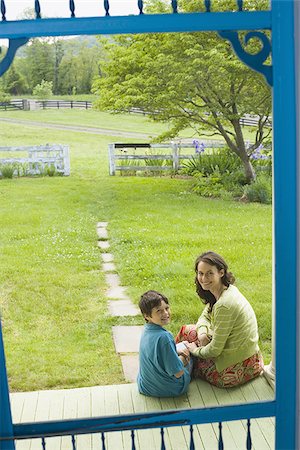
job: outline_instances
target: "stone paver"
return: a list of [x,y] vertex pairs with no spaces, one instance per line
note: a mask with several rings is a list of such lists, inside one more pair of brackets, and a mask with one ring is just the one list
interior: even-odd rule
[[106,263],[103,263],[103,271],[106,272],[116,272],[116,267],[114,263],[110,262]]
[[108,226],[108,222],[98,222],[97,224],[97,228],[106,228]]
[[103,240],[107,240],[108,238],[108,233],[106,228],[97,228],[97,234],[99,239]]
[[102,250],[106,250],[110,248],[110,245],[108,241],[98,241],[98,247]]
[[[116,267],[113,261],[114,259],[113,255],[107,251],[110,246],[108,239],[108,234],[107,230],[108,222],[97,222],[98,247],[102,250],[101,258],[102,256],[102,267],[108,287],[106,294],[108,301],[108,310],[110,315],[114,317],[136,316],[140,314],[138,307],[132,303],[131,299],[126,295],[126,287],[121,286],[121,281],[118,273],[110,273],[117,272]],[[143,326],[113,326],[112,329],[114,345],[117,353],[121,354],[120,356],[125,380],[129,382],[135,382],[137,377],[139,365],[139,344]]]
[[136,382],[138,372],[139,368],[139,356],[134,354],[135,355],[122,355],[121,357],[121,361],[123,369],[124,376],[127,382]]
[[120,279],[118,274],[105,274],[106,283],[108,284],[110,288],[114,288],[120,286]]
[[111,300],[108,302],[108,306],[109,312],[111,316],[135,316],[140,314],[140,312],[138,308],[132,303],[130,299],[125,299],[127,300]]
[[113,255],[110,253],[102,253],[101,255],[103,262],[108,263],[108,262],[112,262],[114,259]]
[[130,300],[127,294],[126,293],[126,288],[122,286],[116,286],[118,287],[114,287],[107,290],[106,295],[108,298],[113,299],[126,300]]
[[139,349],[140,338],[144,327],[142,326],[113,326],[112,328],[115,347],[117,353],[138,353]]

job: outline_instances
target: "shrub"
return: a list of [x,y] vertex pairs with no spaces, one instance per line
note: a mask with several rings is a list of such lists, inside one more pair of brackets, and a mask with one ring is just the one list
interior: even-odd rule
[[202,196],[207,197],[223,197],[226,191],[222,183],[222,177],[219,171],[215,170],[213,173],[206,176],[200,173],[195,176],[196,182],[192,189],[196,193]]
[[53,94],[52,90],[53,86],[53,82],[51,81],[46,81],[43,79],[40,84],[38,84],[34,87],[33,91],[33,95],[42,100],[44,100],[52,96]]
[[244,196],[248,201],[253,202],[258,202],[266,204],[270,204],[272,201],[272,178],[265,174],[261,174],[256,177],[255,181],[248,185],[244,186]]
[[220,174],[231,173],[241,168],[241,162],[239,158],[228,149],[226,148],[224,149],[220,149],[214,150],[210,153],[200,153],[194,157],[183,164],[184,168],[184,172],[190,175],[194,175],[200,173],[204,175],[208,175],[213,174],[217,169]]
[[4,178],[12,179],[16,168],[15,164],[11,163],[7,163],[5,164],[1,164],[0,167],[1,177]]

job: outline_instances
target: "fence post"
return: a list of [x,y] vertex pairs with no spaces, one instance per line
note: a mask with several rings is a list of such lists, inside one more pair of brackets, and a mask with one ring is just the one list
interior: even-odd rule
[[179,165],[179,157],[178,144],[176,143],[172,143],[172,147],[173,165],[173,169],[176,173],[178,171]]
[[[0,414],[0,437],[5,439],[5,437],[9,438],[13,437],[13,428],[9,395],[6,367],[5,360],[4,346],[2,333],[1,318],[0,319],[0,403],[1,407]],[[13,440],[0,440],[0,450],[15,450],[15,445]]]
[[66,146],[62,146],[63,150],[63,154],[64,168],[64,175],[66,176],[70,175],[70,164],[69,151],[69,147],[65,145]]
[[113,144],[109,144],[108,148],[109,154],[109,174],[113,176],[115,175],[115,145]]

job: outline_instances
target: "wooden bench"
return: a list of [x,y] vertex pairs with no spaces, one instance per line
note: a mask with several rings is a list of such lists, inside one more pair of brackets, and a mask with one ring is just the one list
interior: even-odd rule
[[[260,377],[240,387],[229,389],[222,389],[216,388],[201,380],[192,380],[187,394],[177,398],[152,398],[143,396],[138,393],[136,384],[125,384],[119,385],[90,387],[75,389],[31,392],[11,394],[11,402],[13,419],[14,423],[43,421],[48,420],[104,416],[150,411],[195,408],[268,400],[273,399],[275,393],[264,378]],[[257,450],[263,450],[274,449],[274,431],[275,427],[273,418],[251,419],[252,449]],[[225,450],[246,449],[247,425],[245,420],[223,423],[223,437]],[[202,424],[194,427],[195,449],[218,449],[218,424]],[[165,430],[165,441],[167,450],[189,450],[189,426],[169,428]],[[140,450],[160,450],[160,429],[150,429],[137,432],[136,447]],[[130,431],[119,432],[107,433],[105,440],[107,450],[131,450]],[[101,436],[98,434],[77,436],[77,450],[101,450]],[[46,439],[46,450],[72,449],[70,437],[53,437]],[[38,450],[42,449],[40,439],[17,441],[16,450]]]

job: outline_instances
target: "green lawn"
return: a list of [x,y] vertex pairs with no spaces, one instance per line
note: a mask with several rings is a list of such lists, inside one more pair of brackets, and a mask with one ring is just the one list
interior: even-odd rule
[[[86,126],[121,131],[120,130],[133,132],[146,133],[154,137],[168,130],[168,125],[151,121],[147,117],[140,114],[124,114],[122,115],[88,109],[90,110],[79,110],[67,109],[61,110],[55,109],[49,110],[23,111],[8,111],[0,110],[0,117],[7,118],[11,118],[34,121],[57,124]],[[180,137],[193,139],[198,136],[193,129],[186,129],[180,135]],[[249,127],[244,127],[245,138],[249,140],[254,140],[254,134]],[[210,134],[207,137],[203,136],[203,140],[217,139],[221,139],[220,136]],[[116,140],[120,141],[120,137]]]
[[[121,280],[126,285],[133,300],[137,302],[141,293],[148,289],[157,289],[169,296],[173,313],[171,331],[175,333],[183,323],[194,323],[203,308],[195,293],[193,265],[197,255],[203,251],[212,249],[222,254],[228,261],[237,281],[237,285],[251,302],[258,317],[262,349],[267,363],[270,357],[272,279],[271,206],[205,199],[190,192],[191,180],[162,177],[108,177],[107,145],[120,139],[29,126],[13,125],[2,122],[0,130],[1,146],[54,143],[69,144],[71,153],[71,177],[0,179],[1,212],[0,304],[2,311],[8,370],[11,389],[15,391],[54,388],[62,388],[119,383],[123,381],[120,361],[114,351],[110,327],[117,324],[142,324],[142,318],[112,318],[108,316],[100,254],[97,244],[96,222],[107,221],[112,250]],[[77,111],[66,118],[67,112],[46,111],[42,113],[0,113],[3,117],[26,117],[30,120],[45,120],[53,114],[56,122],[110,128],[102,123],[96,125],[96,111]],[[118,119],[118,129],[142,131],[137,127],[136,116],[114,116],[105,122],[110,124]]]

